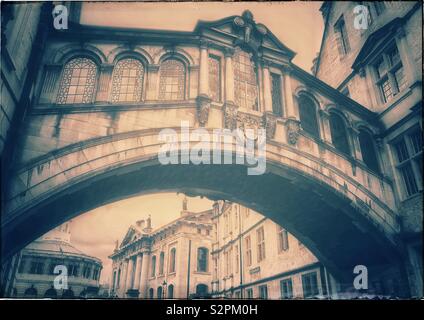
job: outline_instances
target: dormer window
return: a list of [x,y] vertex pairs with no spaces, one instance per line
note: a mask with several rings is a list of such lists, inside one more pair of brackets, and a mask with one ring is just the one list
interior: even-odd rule
[[385,103],[389,101],[398,93],[404,90],[407,86],[407,84],[403,66],[400,57],[397,47],[394,44],[390,49],[383,53],[378,59],[374,65],[375,74],[377,79],[376,84],[379,89],[380,95],[383,102]]

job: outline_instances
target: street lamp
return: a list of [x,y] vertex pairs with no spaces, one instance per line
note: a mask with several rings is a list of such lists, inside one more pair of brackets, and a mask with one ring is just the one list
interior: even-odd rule
[[166,297],[166,294],[167,282],[164,280],[162,284],[163,288],[163,299],[167,298]]

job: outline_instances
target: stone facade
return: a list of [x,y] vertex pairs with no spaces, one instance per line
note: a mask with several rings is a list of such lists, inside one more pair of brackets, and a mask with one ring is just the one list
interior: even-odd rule
[[[396,200],[396,209],[402,222],[402,236],[412,257],[408,257],[416,267],[406,267],[410,270],[416,269],[411,284],[413,295],[422,296],[422,227],[423,223],[422,194],[422,75],[420,71],[422,64],[422,4],[415,2],[363,2],[368,8],[371,22],[366,29],[358,30],[353,27],[356,15],[353,8],[359,4],[353,2],[335,3],[325,2],[321,9],[325,23],[325,30],[320,53],[316,61],[315,75],[332,86],[348,93],[349,97],[376,113],[375,119],[380,123],[381,129],[374,134],[378,142],[379,157],[384,164],[384,175],[393,183]],[[337,45],[338,39],[338,30],[335,26],[340,19],[344,19],[346,31],[344,36],[349,44],[349,51],[342,55]],[[390,67],[387,84],[383,75],[379,76],[377,65],[382,56]],[[398,53],[398,64],[383,57],[394,48]],[[392,93],[386,97],[383,91],[381,80]],[[407,150],[399,151],[403,145]],[[398,159],[404,155],[405,159]]]
[[120,298],[148,298],[152,299],[173,298],[181,299],[208,294],[210,290],[211,277],[210,262],[210,254],[212,238],[211,210],[203,212],[194,213],[183,209],[181,217],[157,229],[152,229],[150,217],[146,220],[139,220],[130,228],[122,241],[110,257],[113,261],[112,274],[111,295]]
[[[31,243],[13,257],[11,266],[8,270],[8,274],[2,274],[2,283],[6,283],[3,296],[17,298],[77,298],[98,297],[99,283],[102,267],[102,263],[99,259],[85,254],[76,248],[71,243],[71,221],[66,223],[52,230],[40,238]],[[64,265],[66,268],[66,279],[67,287],[54,288],[55,279],[60,275],[65,275],[64,270],[60,269],[54,270],[58,265],[61,269]],[[60,281],[60,285],[66,282]]]

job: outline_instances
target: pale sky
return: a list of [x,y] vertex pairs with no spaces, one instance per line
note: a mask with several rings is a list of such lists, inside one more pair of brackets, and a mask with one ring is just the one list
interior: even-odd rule
[[[241,3],[220,3],[216,2],[202,3],[187,2],[183,3],[123,3],[99,2],[97,3],[84,3],[82,8],[81,23],[85,24],[137,28],[146,28],[170,30],[192,31],[198,20],[216,20],[233,15],[240,15],[244,10],[248,9],[253,13],[255,21],[265,25],[288,47],[297,53],[293,62],[305,70],[309,72],[314,58],[319,50],[323,29],[323,21],[319,9],[322,2],[283,2],[261,3],[257,2]],[[167,193],[135,197],[110,204],[85,213],[74,219],[71,226],[72,234],[71,241],[78,248],[87,254],[100,258],[103,262],[103,269],[101,279],[101,283],[109,282],[111,274],[111,261],[108,257],[113,251],[117,238],[120,242],[131,224],[140,219],[146,218],[151,214],[153,227],[157,228],[173,220],[179,216],[182,205],[183,195]],[[210,209],[213,203],[207,199],[193,198],[188,198],[188,209],[192,211],[200,211]]]

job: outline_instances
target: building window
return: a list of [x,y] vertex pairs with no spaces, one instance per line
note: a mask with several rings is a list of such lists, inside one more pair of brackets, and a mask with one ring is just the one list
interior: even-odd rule
[[330,113],[330,120],[329,118],[330,126],[330,130],[331,134],[332,142],[335,148],[341,152],[347,155],[350,155],[350,151],[348,139],[347,134],[347,132],[344,121],[340,116],[334,113]]
[[377,79],[376,84],[379,89],[380,95],[383,102],[385,103],[389,101],[398,93],[402,91],[407,88],[407,83],[405,74],[404,70],[397,47],[394,44],[389,50],[382,54],[374,65],[375,74]]
[[277,226],[278,238],[278,244],[279,252],[285,251],[288,250],[289,246],[288,239],[288,233],[285,229],[280,226]]
[[299,96],[298,101],[300,121],[303,130],[314,137],[319,139],[319,133],[317,117],[316,112],[316,107],[314,102],[308,97],[303,94]]
[[317,274],[316,272],[313,272],[302,275],[302,282],[303,292],[304,298],[310,298],[319,295],[318,284],[317,278]]
[[220,101],[221,92],[220,88],[221,86],[221,78],[220,59],[217,57],[213,56],[209,56],[209,90],[210,96],[213,101]]
[[252,255],[251,244],[251,240],[250,236],[247,236],[245,239],[246,257],[246,264],[247,266],[251,266],[252,264]]
[[112,102],[136,102],[141,101],[142,97],[142,93],[144,73],[144,68],[142,64],[139,60],[131,58],[119,60],[114,69],[113,73],[112,86]]
[[376,151],[375,148],[373,139],[370,133],[369,134],[366,130],[360,129],[359,131],[358,138],[364,163],[366,164],[368,168],[376,172],[379,172],[379,168]]
[[155,289],[151,288],[149,290],[149,298],[152,299],[154,298],[154,290]]
[[247,289],[246,290],[246,295],[248,299],[253,299],[253,289],[251,288]]
[[169,271],[170,273],[174,273],[176,270],[176,249],[174,248],[172,248],[170,252],[169,265]]
[[284,299],[292,299],[293,297],[293,290],[292,285],[292,281],[289,277],[289,279],[285,279],[280,281],[280,286],[281,298]]
[[156,256],[152,256],[151,265],[151,277],[155,277],[156,273]]
[[159,268],[159,275],[163,275],[164,271],[164,252],[162,252],[160,253]]
[[163,291],[162,286],[159,286],[157,289],[157,297],[158,299],[162,299],[163,297]]
[[18,270],[18,273],[25,273],[26,267],[28,260],[28,258],[27,257],[23,257],[20,262]]
[[259,298],[262,299],[268,299],[268,294],[267,285],[260,285],[259,288]]
[[161,63],[160,70],[159,98],[159,100],[184,100],[185,94],[185,68],[184,64],[180,61],[175,59],[167,59]]
[[78,269],[79,269],[78,265],[74,264],[70,264],[68,267],[68,275],[71,276],[78,276]]
[[202,272],[207,272],[208,270],[208,253],[209,253],[207,248],[202,247],[197,249],[197,271]]
[[396,140],[393,144],[393,147],[397,162],[396,167],[402,178],[406,196],[412,196],[422,189],[422,164],[423,166],[422,157],[422,132],[419,128],[415,128]]
[[169,299],[173,299],[174,297],[174,285],[172,284],[171,283],[168,287],[168,297]]
[[280,75],[271,73],[271,86],[272,106],[273,112],[275,115],[282,116],[282,106],[281,81],[281,77]]
[[90,278],[91,271],[91,267],[89,266],[85,266],[83,270],[83,277],[88,279],[89,278]]
[[28,273],[33,274],[43,274],[44,264],[42,261],[32,261],[31,263],[30,272]]
[[254,62],[252,60],[252,54],[248,53],[244,51],[237,47],[233,58],[234,64],[235,100],[238,107],[250,110],[259,110],[258,100],[256,67]]
[[259,262],[265,259],[265,247],[264,230],[262,226],[261,228],[257,229],[256,233],[257,235],[257,244],[258,254],[257,258],[258,262]]
[[374,1],[373,3],[375,11],[377,16],[381,15],[385,10],[386,9],[385,5],[383,1]]
[[95,89],[97,73],[97,66],[91,59],[85,58],[75,58],[68,62],[64,67],[58,93],[57,102],[59,104],[63,104],[92,103]]
[[341,57],[345,56],[350,50],[350,48],[346,26],[345,22],[343,17],[340,17],[340,18],[337,22],[334,27],[339,53]]

